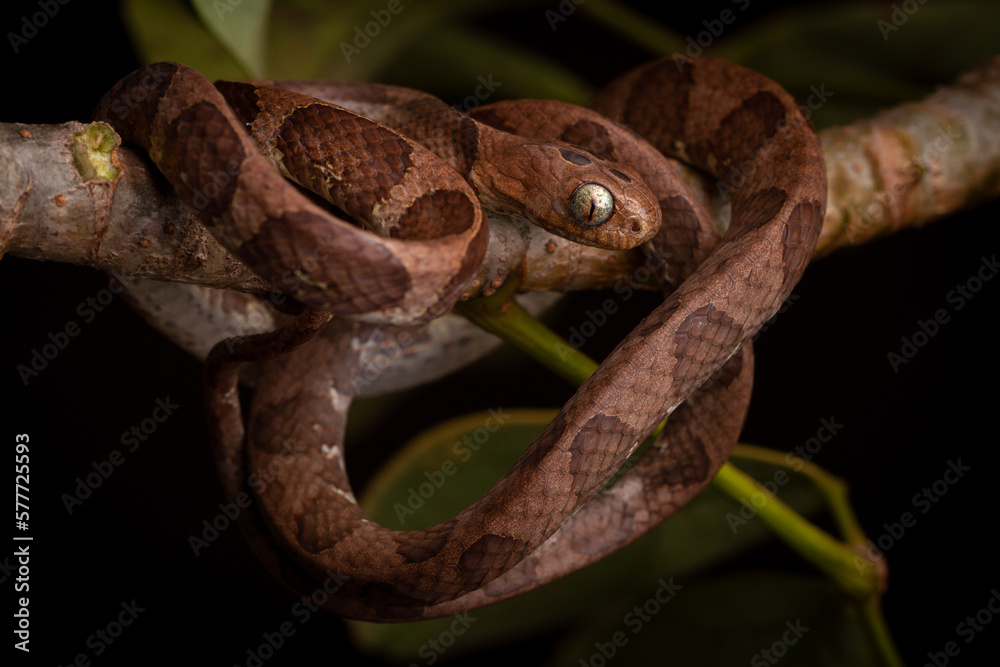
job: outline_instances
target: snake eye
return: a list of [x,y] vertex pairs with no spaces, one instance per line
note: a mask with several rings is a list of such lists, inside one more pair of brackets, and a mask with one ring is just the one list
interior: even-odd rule
[[584,183],[577,187],[570,197],[569,203],[571,216],[575,222],[584,227],[592,228],[597,227],[607,222],[612,216],[614,212],[614,197],[608,189],[598,183]]

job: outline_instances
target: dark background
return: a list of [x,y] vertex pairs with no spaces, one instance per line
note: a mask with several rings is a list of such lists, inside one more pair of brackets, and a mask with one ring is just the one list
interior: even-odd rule
[[[286,619],[293,599],[266,575],[233,529],[195,559],[186,541],[221,501],[201,416],[201,365],[148,328],[118,297],[26,388],[15,370],[71,319],[83,324],[75,308],[108,285],[108,278],[95,270],[7,257],[0,264],[3,303],[2,426],[9,447],[18,432],[31,435],[32,569],[31,573],[32,663],[67,664],[85,647],[86,637],[115,617],[120,602],[135,599],[145,610],[130,630],[93,664],[129,664],[141,659],[194,656],[203,664],[242,664],[245,648]],[[1000,582],[995,565],[996,505],[991,487],[997,374],[995,325],[1000,281],[990,281],[962,311],[953,311],[945,295],[997,252],[997,203],[983,205],[928,227],[839,252],[812,265],[796,291],[800,298],[759,340],[756,389],[743,440],[787,451],[814,435],[822,417],[833,417],[845,427],[815,458],[820,465],[850,482],[853,502],[871,538],[912,506],[911,497],[940,478],[952,459],[972,468],[887,554],[892,574],[884,605],[891,631],[909,664],[922,664],[928,651],[941,651],[963,618],[980,610]],[[14,57],[5,38],[0,50],[5,62],[0,120],[39,123],[85,118],[104,90],[137,65],[111,2],[72,2]],[[392,428],[352,446],[348,459],[360,486],[397,442],[444,417],[497,405],[555,406],[568,394],[561,382],[510,356],[418,393],[383,421]],[[598,83],[648,57],[604,36],[596,37],[585,22],[560,31],[552,52]],[[70,516],[59,498],[120,444],[121,433],[151,415],[156,399],[168,397],[180,408]],[[338,618],[316,618],[270,664],[322,661],[348,665],[357,660]],[[948,308],[953,318],[913,360],[894,374],[885,357],[939,308]],[[553,37],[536,9],[513,13],[492,28],[521,42],[542,45]],[[698,33],[701,19],[717,16],[721,3],[683,10],[646,10],[682,35]],[[540,663],[557,637],[545,637],[491,651],[490,658]],[[991,624],[953,662],[971,666],[1000,647],[1000,623]],[[779,544],[753,554],[749,566],[794,565],[798,560]],[[621,336],[651,303],[620,316],[623,328],[587,349],[597,355]],[[19,1],[0,25],[5,36],[36,3]],[[592,296],[576,296],[566,311],[564,327],[577,323]],[[773,6],[755,2],[740,18],[747,25],[771,13]],[[486,384],[483,368],[497,375]],[[8,578],[1,590],[13,598]]]

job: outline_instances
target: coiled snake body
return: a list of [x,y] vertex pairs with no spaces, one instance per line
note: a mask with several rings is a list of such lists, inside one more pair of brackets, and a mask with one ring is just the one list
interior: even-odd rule
[[[394,531],[373,524],[357,507],[343,464],[343,427],[355,376],[380,344],[380,327],[351,320],[334,320],[318,338],[265,365],[245,441],[235,402],[235,375],[230,373],[209,394],[210,412],[217,421],[217,454],[227,495],[243,493],[249,470],[276,470],[274,481],[257,491],[258,511],[243,513],[246,532],[264,562],[290,586],[306,593],[334,573],[342,585],[326,606],[337,613],[366,620],[403,620],[451,614],[517,594],[587,564],[644,533],[697,493],[722,465],[742,423],[752,366],[749,350],[740,347],[776,312],[801,275],[812,253],[826,206],[826,178],[818,139],[790,96],[769,79],[735,65],[706,59],[656,61],[627,73],[598,95],[593,108],[640,134],[660,151],[712,173],[732,194],[731,224],[718,243],[709,221],[676,181],[650,186],[665,222],[653,249],[680,258],[668,279],[684,280],[608,357],[505,476],[481,499],[449,521],[419,531]],[[235,183],[201,210],[201,217],[234,252],[278,287],[291,266],[297,273],[291,295],[312,306],[381,321],[427,320],[449,308],[486,247],[482,215],[467,186],[445,177],[435,161],[409,146],[406,161],[429,166],[428,190],[392,181],[372,196],[381,173],[331,197],[339,208],[359,218],[371,208],[396,210],[388,240],[337,222],[334,233],[314,221],[324,214],[304,196],[278,185],[273,171],[216,94],[185,69],[169,64],[141,110],[116,119],[114,107],[143,77],[123,80],[103,101],[98,114],[146,148],[184,198],[193,200],[236,154]],[[500,187],[491,204],[543,219],[546,206],[581,226],[603,217],[604,192],[577,189],[588,182],[612,189],[656,180],[665,168],[635,136],[586,111],[577,117],[557,102],[496,104],[476,112],[481,122],[522,134],[535,127],[540,154],[530,169],[514,162],[486,163],[472,182],[479,191],[491,182]],[[282,119],[302,115],[306,127],[351,126],[338,131],[353,151],[382,136],[382,125],[242,84],[232,84],[230,98],[252,132],[271,132],[256,143],[285,162],[285,173],[320,190],[343,178],[314,170],[308,148],[298,148]],[[388,123],[408,105],[418,109],[416,128],[429,123],[425,101],[393,99],[398,90],[382,88],[366,96],[347,86],[329,94],[339,102],[382,106]],[[434,142],[446,137],[459,147],[443,154],[456,167],[480,160],[478,129],[460,119],[427,134]],[[643,189],[612,192],[616,229],[633,239],[648,231],[639,219],[650,198]],[[661,420],[691,397],[672,417],[657,445],[608,492],[599,491]],[[441,232],[431,232],[422,211],[388,202],[387,190],[432,209],[440,203],[462,214]],[[568,186],[548,175],[553,165],[598,169]],[[317,244],[323,249],[323,268],[307,271],[305,259]],[[593,153],[538,141],[561,138]],[[535,191],[541,186],[558,194],[545,205]],[[201,155],[178,157],[175,150],[196,145]],[[636,170],[603,162],[604,156],[632,163]],[[366,164],[391,161],[387,149]],[[266,97],[274,116],[260,110]],[[569,200],[583,198],[583,212]],[[322,98],[323,89],[303,88]]]

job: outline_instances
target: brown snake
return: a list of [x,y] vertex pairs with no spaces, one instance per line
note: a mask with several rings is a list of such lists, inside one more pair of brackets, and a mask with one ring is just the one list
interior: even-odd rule
[[[780,306],[802,274],[818,236],[826,201],[825,169],[817,137],[788,94],[765,77],[735,65],[705,58],[692,61],[659,60],[627,73],[599,95],[593,107],[643,136],[660,150],[714,174],[733,193],[730,228],[719,244],[682,192],[652,188],[664,213],[665,227],[654,245],[664,254],[691,253],[669,277],[684,282],[618,346],[493,489],[456,517],[427,529],[402,533],[374,525],[358,509],[343,466],[343,427],[356,375],[379,346],[379,327],[337,319],[318,337],[286,356],[266,364],[250,418],[246,458],[233,373],[220,373],[208,394],[225,490],[230,499],[245,490],[248,471],[274,470],[274,481],[257,490],[257,512],[243,512],[244,527],[265,563],[293,588],[306,592],[334,573],[342,584],[326,607],[349,617],[384,621],[433,617],[495,602],[581,567],[646,532],[700,490],[723,463],[742,423],[752,366],[750,352],[740,348]],[[303,195],[268,198],[278,189],[250,140],[231,126],[209,129],[202,123],[221,103],[170,64],[171,71],[138,108],[123,123],[113,117],[115,101],[135,98],[129,88],[142,85],[142,70],[118,85],[103,101],[99,114],[146,148],[186,201],[195,199],[235,152],[241,157],[232,190],[202,209],[203,219],[250,266],[275,282],[311,248],[300,241],[328,243],[324,232],[287,232],[300,218],[320,215]],[[393,313],[391,320],[430,318],[448,307],[463,273],[482,256],[482,221],[473,210],[467,223],[454,223],[441,238],[460,237],[469,254],[440,261],[448,267],[419,266],[438,280],[434,288],[416,286],[417,269],[388,238],[366,245],[343,232],[350,250],[393,278],[341,277],[348,267],[325,268],[342,283],[308,272],[290,293],[299,300],[334,312]],[[587,115],[538,131],[631,164],[649,181],[661,167],[641,165],[645,149],[631,147],[628,135]],[[542,124],[531,113],[554,118],[560,106],[539,113],[528,103],[482,109],[482,121],[510,129]],[[672,417],[659,443],[611,491],[595,496],[655,425],[689,399]],[[516,205],[509,181],[524,168],[506,163],[487,167],[485,178],[501,185],[499,204],[537,214],[540,198],[529,195]],[[306,311],[300,329],[273,334],[272,354],[296,346],[328,318]],[[575,150],[555,145],[555,164],[604,165]],[[444,132],[465,148],[456,160],[468,162],[470,129],[460,120]],[[244,119],[251,126],[275,125],[303,107],[296,101],[269,120]],[[446,202],[468,210],[466,189],[449,184]],[[273,150],[305,164],[305,153],[270,139]],[[373,284],[362,305],[343,285]],[[253,107],[261,94],[240,86],[236,95]],[[637,174],[616,164],[612,177],[631,182]],[[213,155],[177,156],[174,149],[194,146]],[[590,214],[601,210],[601,195],[588,192]],[[331,181],[304,168],[299,181]],[[416,238],[425,236],[424,222],[407,222]],[[415,293],[423,294],[423,306],[409,308]],[[394,299],[379,297],[398,281]],[[574,198],[575,185],[556,201]],[[324,123],[341,112],[322,111]],[[345,199],[333,202],[351,215]],[[376,124],[358,134],[380,133]],[[392,89],[373,97],[381,104]],[[425,253],[421,264],[437,264]]]
[[[94,118],[111,123],[125,140],[144,147],[178,193],[219,241],[256,272],[300,302],[337,315],[360,314],[373,321],[403,323],[432,319],[448,311],[482,259],[489,236],[481,206],[466,180],[424,147],[383,125],[336,106],[275,89],[228,81],[220,84],[229,99],[193,69],[173,63],[157,63],[134,72],[117,83],[100,102]],[[493,185],[496,209],[523,216],[549,230],[600,246],[627,249],[646,241],[657,231],[661,218],[655,199],[628,167],[608,168],[602,163],[575,164],[576,149],[551,142],[519,147],[502,132],[492,132],[465,155],[460,171],[475,183],[478,174],[492,174],[491,161],[516,156],[526,188],[512,178]],[[286,177],[320,195],[379,234],[367,233],[321,208],[282,178],[265,156],[271,156]],[[476,141],[475,123],[459,130],[465,142]]]

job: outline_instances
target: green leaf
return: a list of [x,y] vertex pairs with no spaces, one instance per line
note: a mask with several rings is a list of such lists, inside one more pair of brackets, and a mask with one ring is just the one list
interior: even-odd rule
[[201,21],[208,29],[225,47],[246,72],[248,76],[260,78],[264,73],[265,51],[265,40],[271,5],[271,0],[192,0],[192,4]]
[[[627,600],[654,587],[660,578],[687,576],[731,559],[770,538],[770,531],[754,517],[752,510],[729,499],[710,487],[669,521],[625,549],[589,567],[524,596],[471,613],[472,624],[452,650],[455,654],[566,626],[599,612],[614,600]],[[373,520],[389,528],[408,530],[431,525],[457,514],[484,493],[504,473],[556,413],[536,410],[476,414],[446,422],[417,437],[396,454],[367,488],[360,504]],[[447,619],[390,625],[353,622],[349,624],[356,642],[366,651],[401,663],[415,659],[422,644],[448,630],[454,619]],[[798,475],[776,476],[777,467],[748,461],[743,468],[762,482],[786,481],[774,487],[781,498],[803,513],[819,509],[821,501],[813,486]],[[490,431],[500,415],[504,427]],[[755,499],[746,499],[750,507]]]
[[332,11],[329,3],[316,0],[292,0],[274,5],[268,39],[268,78],[352,80],[349,72],[338,68],[344,61],[338,46],[346,37],[355,23],[356,7],[338,7],[338,11]]
[[[444,422],[416,437],[399,451],[370,482],[361,500],[361,506],[372,519],[389,529],[414,530],[430,526],[449,518],[479,498],[504,474],[557,412],[552,410],[527,410],[507,411],[502,409],[494,413],[476,413]],[[503,423],[503,428],[496,429],[497,422]]]
[[180,62],[194,68],[211,80],[244,78],[245,74],[222,45],[205,28],[182,0],[127,0],[122,6],[123,16],[141,62],[173,61]]
[[644,593],[606,611],[602,617],[579,629],[559,647],[547,664],[553,667],[575,667],[611,663],[626,665],[662,665],[667,655],[670,664],[729,667],[736,665],[771,665],[779,661],[782,666],[882,665],[857,609],[847,602],[832,583],[821,576],[764,572],[748,572],[718,576],[706,581],[683,581],[676,578],[672,583],[681,586],[669,599],[663,587],[650,586]]
[[397,13],[390,13],[384,4],[380,7],[356,2],[332,12],[329,5],[315,0],[297,0],[288,6],[282,4],[275,8],[275,22],[272,27],[271,72],[277,79],[286,77],[351,81],[376,81],[384,67],[399,57],[399,53],[410,41],[428,38],[442,21],[447,20],[454,10],[442,2],[413,4],[401,1]]
[[919,4],[909,13],[897,8],[903,4],[842,3],[789,10],[721,37],[709,50],[710,55],[739,62],[773,77],[805,104],[821,85],[834,94],[813,113],[813,122],[819,127],[851,122],[898,102],[919,99],[941,84],[996,54],[996,27],[1000,22],[1000,6],[996,3],[965,1]]
[[594,91],[578,75],[549,59],[511,42],[493,37],[465,26],[448,24],[436,31],[432,39],[415,41],[385,73],[388,79],[403,82],[408,86],[426,90],[450,101],[461,103],[472,95],[484,79],[498,81],[496,98],[491,86],[478,88],[487,96],[475,99],[479,104],[502,98],[557,99],[578,104],[585,104]]
[[[270,71],[275,78],[312,78],[351,81],[374,81],[416,86],[415,82],[399,76],[397,69],[412,69],[435,80],[451,77],[451,65],[461,61],[454,56],[460,51],[452,51],[445,67],[414,57],[411,51],[425,44],[433,44],[460,20],[509,9],[510,4],[470,3],[459,0],[401,0],[390,9],[388,4],[356,3],[331,12],[329,5],[319,0],[293,0],[275,6],[269,55]],[[434,90],[433,86],[421,86]]]

